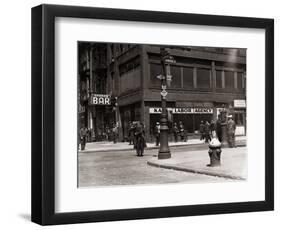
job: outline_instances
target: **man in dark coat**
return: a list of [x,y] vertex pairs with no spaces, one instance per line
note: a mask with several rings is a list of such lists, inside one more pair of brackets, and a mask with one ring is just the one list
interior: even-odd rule
[[136,148],[137,156],[143,156],[145,146],[146,146],[145,136],[144,125],[142,123],[138,123],[140,124],[137,124],[135,131],[136,143]]
[[134,136],[135,130],[135,126],[133,122],[130,122],[129,127],[128,133],[129,145],[133,144],[134,142]]
[[206,120],[204,134],[205,138],[205,142],[207,143],[211,140],[210,135],[210,123],[207,121]]
[[174,123],[172,130],[174,137],[174,141],[177,142],[178,138],[179,128],[178,130],[177,123]]
[[200,140],[204,140],[205,139],[204,132],[205,126],[203,121],[202,120],[199,127],[199,131],[201,135]]
[[88,129],[84,126],[86,125],[82,125],[82,126],[79,132],[80,137],[81,149],[82,150],[84,150],[86,145],[86,140],[88,132]]
[[228,118],[227,127],[227,131],[228,143],[230,148],[236,147],[235,140],[235,136],[236,124],[232,118],[232,115],[228,116],[229,120]]
[[181,140],[181,141],[185,141],[185,132],[184,127],[182,121],[180,121],[179,124],[179,132]]
[[222,142],[222,124],[221,126],[222,122],[221,114],[218,115],[218,120],[216,122],[216,134],[219,141]]
[[117,124],[113,124],[112,132],[113,136],[113,143],[116,144],[117,143],[118,135],[118,125]]

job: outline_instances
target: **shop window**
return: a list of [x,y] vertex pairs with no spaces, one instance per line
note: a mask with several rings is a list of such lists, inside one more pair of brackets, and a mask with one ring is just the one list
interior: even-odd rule
[[171,87],[172,88],[180,88],[181,86],[181,68],[178,66],[170,66],[170,71],[172,76]]
[[198,68],[197,71],[197,87],[200,88],[210,88],[210,70],[208,69]]
[[192,88],[194,87],[193,78],[193,68],[191,68],[183,67],[183,87],[186,88]]
[[243,78],[243,74],[240,72],[238,72],[237,75],[237,87],[238,89],[242,89],[243,87],[243,82],[242,84]]
[[158,86],[160,87],[161,85],[161,81],[156,77],[161,74],[162,74],[162,66],[159,64],[151,63],[150,66],[150,81],[152,86]]
[[243,114],[241,113],[236,113],[234,117],[234,120],[237,126],[238,125],[239,126],[240,125],[244,125],[243,122]]
[[230,71],[225,71],[225,88],[228,89],[233,89],[234,87],[234,72]]
[[222,71],[218,71],[217,69],[216,74],[216,88],[222,88]]

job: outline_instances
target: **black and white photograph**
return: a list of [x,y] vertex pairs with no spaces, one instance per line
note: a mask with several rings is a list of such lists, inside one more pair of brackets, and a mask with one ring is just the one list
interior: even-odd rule
[[247,181],[247,104],[246,91],[247,68],[246,64],[247,49],[242,47],[213,47],[162,45],[156,44],[106,43],[92,41],[77,41],[77,120],[78,188],[89,187],[155,185],[174,183],[231,183]]

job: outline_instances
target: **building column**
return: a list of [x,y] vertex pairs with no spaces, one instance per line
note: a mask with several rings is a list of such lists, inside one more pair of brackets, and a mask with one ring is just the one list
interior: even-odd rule
[[195,67],[193,67],[193,80],[194,88],[197,88],[197,68]]
[[146,140],[148,139],[149,131],[149,126],[150,128],[149,121],[149,109],[145,107],[145,92],[148,87],[149,81],[149,75],[148,70],[149,72],[148,65],[148,56],[147,52],[146,45],[140,45],[140,55],[141,73],[141,77],[140,75],[141,81],[141,89],[142,93],[141,104],[141,120],[145,126],[145,130]]
[[222,88],[225,88],[225,73],[223,69],[222,72]]
[[237,81],[237,72],[235,70],[234,75],[234,88],[237,89],[237,84],[238,86]]
[[[215,98],[216,90],[216,72],[215,63],[213,60],[211,66],[211,70],[212,86],[212,90],[213,98]],[[217,115],[216,110],[216,108],[214,104],[213,107],[213,120],[216,120]]]

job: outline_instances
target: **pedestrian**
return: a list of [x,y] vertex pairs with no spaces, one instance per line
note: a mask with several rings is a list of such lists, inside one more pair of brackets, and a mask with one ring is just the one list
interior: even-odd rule
[[184,126],[181,120],[179,123],[179,133],[181,141],[185,141],[185,133]]
[[204,135],[205,137],[205,143],[207,143],[211,140],[210,135],[210,124],[207,120],[205,123]]
[[158,122],[157,121],[154,129],[154,133],[156,144],[156,146],[158,146],[160,141],[160,123]]
[[144,150],[144,149],[146,146],[145,136],[144,125],[141,123],[139,123],[136,127],[135,131],[136,143],[136,152],[137,156],[143,156]]
[[179,131],[176,121],[173,126],[172,131],[174,136],[174,140],[176,143],[178,139],[178,135]]
[[86,145],[86,141],[88,130],[85,126],[84,123],[81,128],[79,133],[80,137],[81,150],[84,150]]
[[204,132],[205,128],[204,122],[202,120],[199,127],[199,131],[201,135],[200,140],[204,140],[205,138]]
[[227,130],[228,144],[230,148],[236,147],[235,140],[235,136],[236,124],[232,118],[232,115],[229,115],[228,117],[227,126]]
[[118,133],[118,126],[115,124],[113,124],[112,132],[113,136],[113,143],[116,144],[117,143]]
[[128,134],[129,138],[129,145],[132,145],[134,143],[134,139],[135,127],[133,122],[130,122],[129,130]]
[[218,116],[218,120],[217,118],[215,129],[216,127],[216,134],[219,141],[222,142],[222,118],[220,113]]
[[214,120],[211,120],[210,127],[210,133],[211,137],[215,137],[215,132],[214,134],[215,130],[215,124]]

